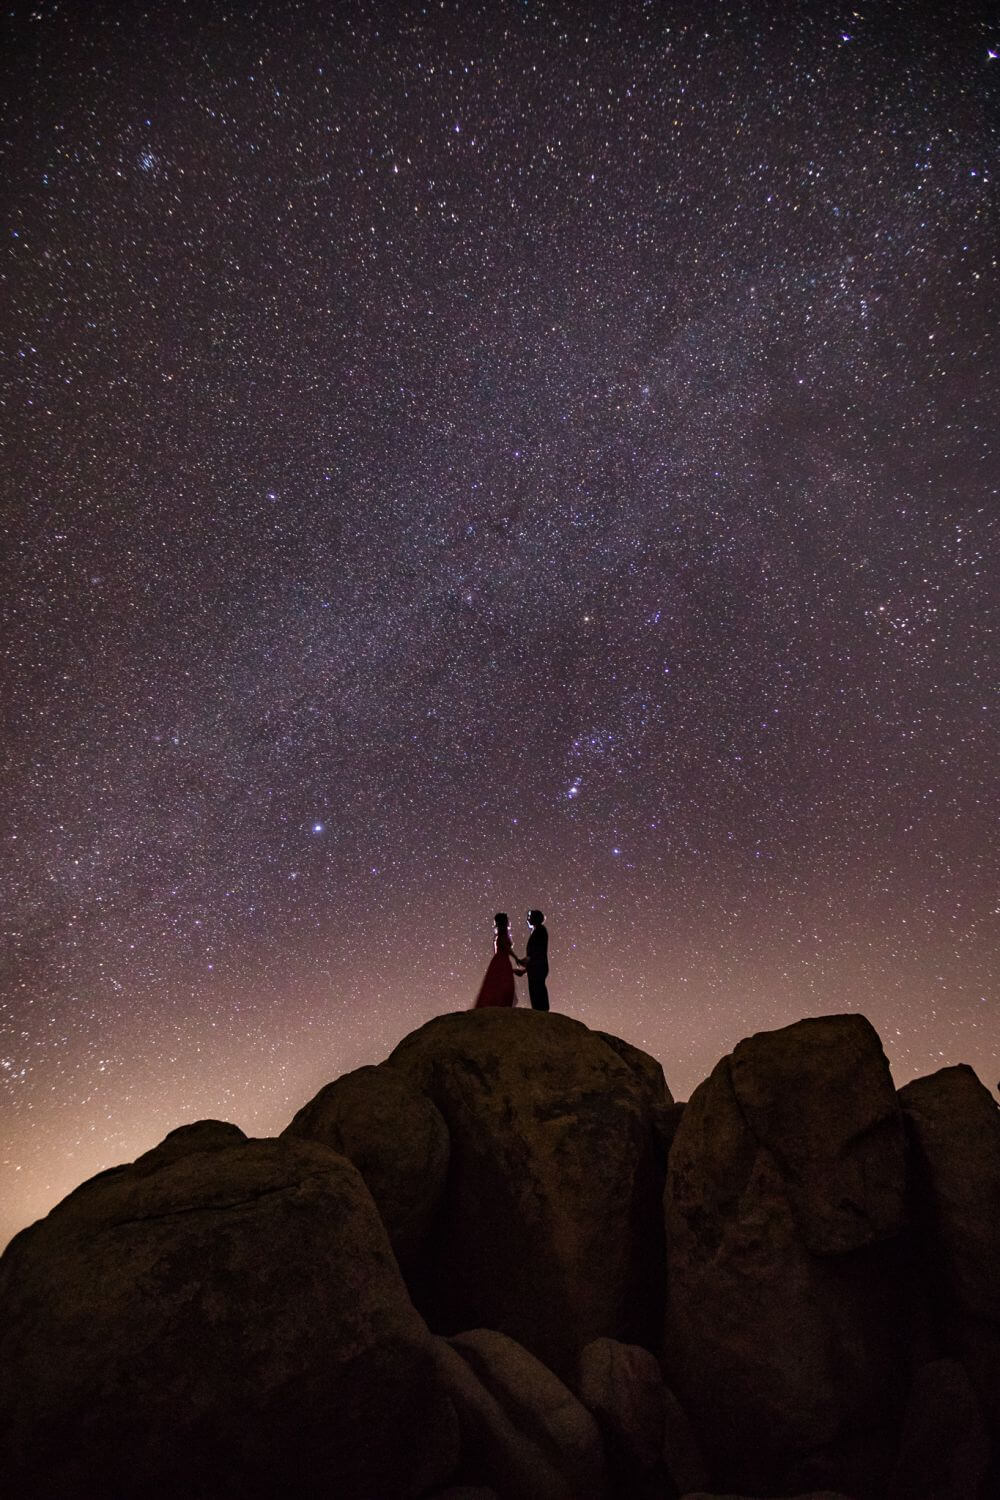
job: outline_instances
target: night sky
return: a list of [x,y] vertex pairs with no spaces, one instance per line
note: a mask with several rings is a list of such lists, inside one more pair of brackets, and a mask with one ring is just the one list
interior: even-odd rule
[[681,1099],[742,1036],[814,1014],[861,1009],[880,1031],[897,1081],[968,1060],[992,1089],[1000,1075],[998,336],[1000,22],[993,7],[780,4],[548,3],[39,4],[3,11],[0,624],[3,687],[0,837],[0,1242],[97,1169],[132,1158],[178,1124],[208,1115],[274,1134],[324,1081],[385,1054],[431,1015],[470,1005],[491,952],[493,911],[546,910],[554,1007],[651,1050]]

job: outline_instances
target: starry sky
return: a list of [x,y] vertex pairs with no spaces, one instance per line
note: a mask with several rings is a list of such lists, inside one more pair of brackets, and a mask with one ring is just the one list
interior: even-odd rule
[[269,1135],[329,1078],[374,1061],[433,1014],[470,1005],[492,950],[492,912],[544,908],[550,929],[553,1006],[652,1051],[681,1099],[742,1036],[813,1014],[861,1009],[880,1031],[897,1081],[968,1060],[991,1088],[1000,1074],[998,334],[1000,20],[989,6],[607,3],[453,0],[430,4],[38,3],[3,7],[0,665],[3,692],[0,833],[0,1242],[94,1171],[139,1154],[180,1122],[211,1115]]

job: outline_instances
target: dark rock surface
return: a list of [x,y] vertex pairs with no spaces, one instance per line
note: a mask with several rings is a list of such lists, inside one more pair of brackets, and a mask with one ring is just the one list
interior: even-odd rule
[[653,1101],[668,1106],[673,1105],[674,1101],[666,1080],[662,1065],[650,1055],[624,1040],[602,1031],[593,1031],[592,1035],[598,1037],[616,1053],[623,1061],[643,1078],[649,1090],[650,1097]]
[[[710,1493],[703,1491],[686,1494],[681,1500],[758,1500],[758,1498],[744,1495]],[[853,1500],[853,1497],[829,1490],[815,1491],[788,1497],[788,1500]]]
[[597,1336],[658,1346],[663,1290],[662,1170],[658,1168],[652,1114],[664,1101],[654,1072],[626,1062],[596,1034],[566,1016],[522,1010],[482,1010],[441,1016],[403,1040],[387,1064],[432,1098],[446,1121],[451,1141],[449,1180],[427,1281],[410,1284],[417,1304],[433,1327],[447,1333],[474,1326],[499,1329],[530,1350],[564,1378],[572,1379],[580,1349]]
[[656,1500],[792,1496],[821,1500],[994,1500],[1000,1397],[1000,1111],[969,1068],[949,1068],[894,1093],[878,1038],[862,1016],[822,1017],[743,1041],[684,1105],[673,1105],[658,1062],[559,1014],[488,1010],[439,1017],[406,1039],[385,1063],[350,1074],[320,1091],[277,1141],[248,1140],[236,1126],[208,1120],[181,1127],[133,1163],[98,1175],[11,1243],[0,1262],[0,1488],[17,1500],[380,1500]]
[[432,1495],[427,1496],[425,1500],[501,1500],[495,1489],[478,1486],[461,1485],[459,1486],[449,1486],[446,1490],[434,1491]]
[[452,1473],[459,1452],[452,1406],[434,1379],[433,1341],[412,1307],[369,1192],[352,1164],[322,1147],[301,1141],[244,1141],[176,1155],[176,1136],[136,1165],[95,1178],[13,1241],[0,1263],[0,1446],[5,1494],[87,1500],[101,1496],[173,1500],[178,1496],[237,1497],[417,1496]]
[[232,1123],[213,1120],[202,1120],[173,1129],[160,1143],[136,1159],[130,1166],[111,1170],[131,1173],[133,1177],[148,1175],[173,1161],[198,1153],[222,1150],[246,1141],[245,1133]]
[[962,1366],[956,1360],[944,1359],[921,1366],[915,1374],[902,1431],[899,1456],[888,1491],[888,1500],[967,1500],[980,1494],[989,1463],[990,1447],[978,1399]]
[[432,1495],[427,1496],[425,1500],[501,1500],[494,1489],[480,1486],[467,1485],[451,1486],[444,1490],[434,1491]]
[[709,1478],[708,1467],[690,1422],[678,1399],[669,1387],[664,1387],[663,1467],[668,1481],[667,1493],[684,1494],[707,1483]]
[[283,1135],[314,1140],[346,1156],[357,1167],[372,1194],[398,1259],[404,1266],[415,1259],[423,1245],[444,1191],[449,1157],[448,1129],[433,1102],[397,1072],[385,1067],[366,1066],[345,1075],[326,1086],[296,1114]]
[[606,1475],[603,1446],[596,1421],[566,1386],[536,1358],[507,1336],[492,1330],[474,1330],[437,1343],[439,1378],[457,1410],[462,1439],[462,1468],[476,1478],[487,1478],[504,1500],[604,1500]]
[[889,1237],[903,1225],[904,1160],[902,1122],[879,1038],[862,1016],[843,1016],[805,1022],[744,1041],[691,1096],[672,1146],[665,1200],[669,1267],[664,1359],[668,1378],[725,1484],[750,1491],[788,1489],[841,1449],[842,1467],[852,1471],[851,1449],[863,1438],[857,1461],[870,1470],[867,1490],[876,1496],[891,1460],[908,1374],[909,1304],[898,1245]]
[[913,1143],[913,1211],[920,1227],[939,1339],[944,1352],[960,1359],[980,1397],[996,1448],[1000,1448],[1000,1109],[970,1067],[949,1067],[904,1086],[899,1095]]
[[673,1394],[665,1387],[659,1361],[646,1348],[601,1338],[586,1346],[580,1355],[576,1384],[580,1399],[596,1419],[601,1430],[611,1474],[611,1493],[631,1496],[633,1500],[662,1500],[665,1495],[679,1495],[707,1484],[708,1474],[691,1427]]
[[660,1500],[664,1493],[663,1443],[665,1390],[658,1361],[653,1354],[639,1346],[623,1344],[611,1339],[599,1339],[586,1346],[580,1356],[575,1388],[582,1402],[596,1419],[602,1435],[614,1489],[638,1500]]
[[905,1175],[903,1124],[890,1072],[877,1032],[862,1015],[811,1018],[776,1031],[760,1033],[739,1043],[730,1059],[731,1084],[741,1113],[758,1147],[768,1152],[776,1165],[803,1246],[815,1255],[837,1255],[874,1243],[898,1232],[903,1222]]

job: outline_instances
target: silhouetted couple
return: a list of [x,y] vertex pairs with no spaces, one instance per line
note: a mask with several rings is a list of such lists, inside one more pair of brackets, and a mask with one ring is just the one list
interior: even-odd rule
[[522,959],[515,954],[507,914],[502,912],[495,915],[494,957],[489,964],[473,1008],[496,1007],[513,1007],[516,1003],[515,975],[527,975],[530,1002],[534,1010],[549,1011],[549,1002],[546,983],[548,972],[548,936],[542,912],[534,908],[526,914],[530,932]]

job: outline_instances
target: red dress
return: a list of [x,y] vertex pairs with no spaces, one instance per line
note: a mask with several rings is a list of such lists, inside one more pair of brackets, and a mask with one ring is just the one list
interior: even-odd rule
[[495,953],[488,967],[473,1008],[496,1007],[513,1007],[516,1002],[514,976],[509,956],[513,950],[513,944],[508,932],[502,936],[498,935],[495,940]]

